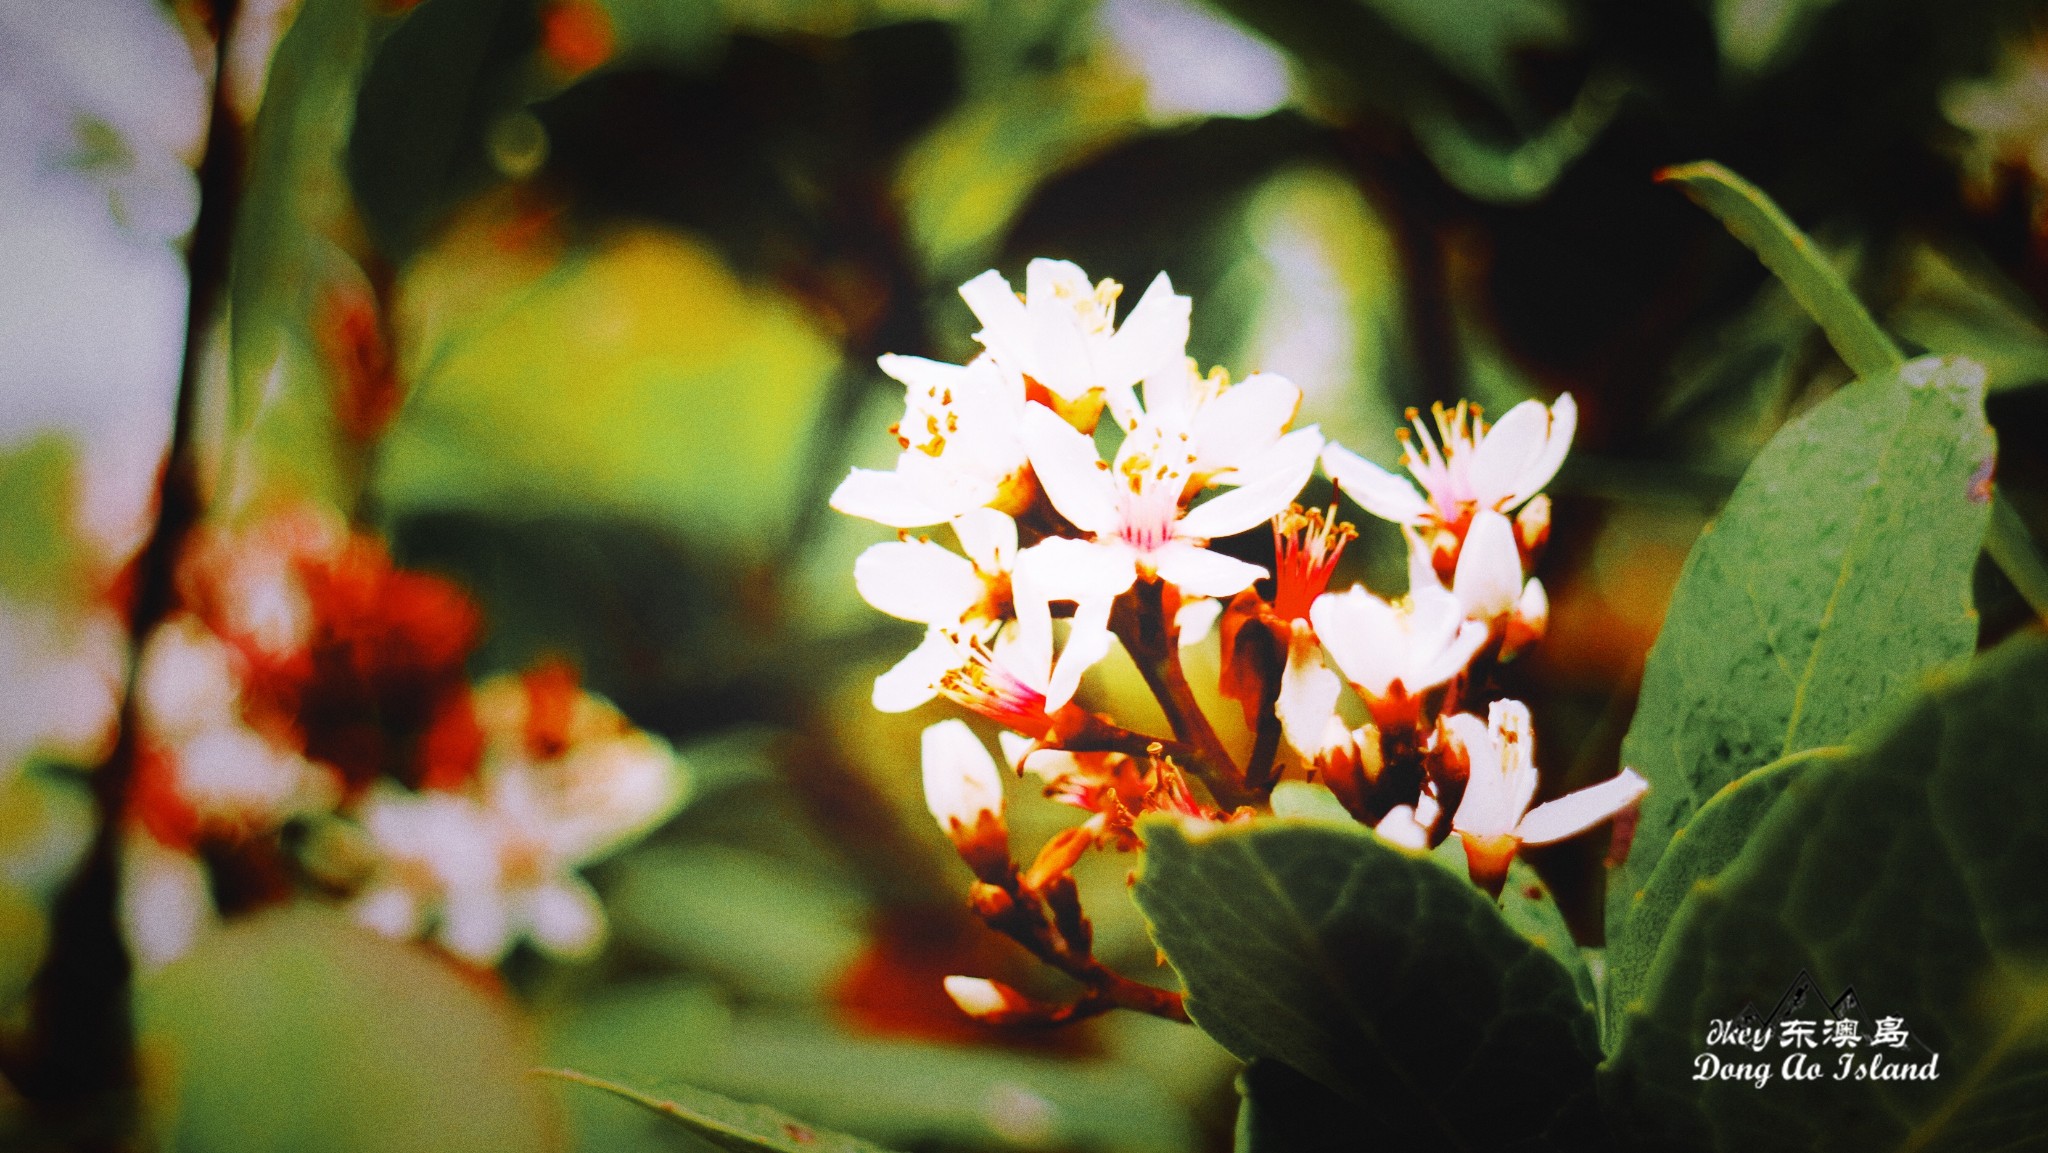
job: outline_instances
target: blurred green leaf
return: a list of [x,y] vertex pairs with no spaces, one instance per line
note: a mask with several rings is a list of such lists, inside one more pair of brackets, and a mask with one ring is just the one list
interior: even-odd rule
[[1713,25],[1721,53],[1733,75],[1752,76],[1768,72],[1785,63],[1802,42],[1820,15],[1839,0],[1713,0]]
[[[1626,1016],[1619,1050],[1603,1073],[1603,1093],[1639,1125],[1648,1148],[1759,1149],[1974,1151],[2030,1146],[2048,1126],[2048,1099],[2038,1090],[2048,1068],[2048,911],[2038,897],[2048,860],[2048,776],[2037,769],[2048,739],[2048,642],[2028,634],[1981,659],[1965,673],[1936,677],[1928,692],[1855,741],[1852,753],[1809,761],[1760,821],[1740,855],[1709,883],[1693,886],[1673,920],[1644,1003]],[[1839,1056],[1823,1049],[1826,1077],[1812,1082],[1775,1078],[1763,1092],[1746,1082],[1692,1080],[1710,1019],[1736,1017],[1747,1004],[1767,1014],[1801,973],[1810,974],[1828,1002],[1853,986],[1858,1018],[1899,1017],[1916,1043],[1899,1051],[1866,1046],[1852,1053],[1858,1064],[1877,1051],[1893,1062],[1920,1063],[1939,1053],[1934,1080],[1833,1079]]]
[[398,513],[461,508],[522,517],[579,509],[631,513],[674,527],[694,544],[743,562],[763,560],[782,542],[821,400],[839,359],[833,346],[791,303],[737,280],[704,246],[689,237],[645,228],[620,230],[552,265],[544,255],[503,251],[507,232],[486,227],[455,230],[408,271],[408,328],[422,333],[417,393],[385,445],[377,492]]
[[206,936],[192,952],[144,982],[139,997],[146,1051],[165,1056],[177,1103],[166,1127],[183,1153],[373,1151],[377,1153],[546,1150],[559,1147],[561,1127],[526,1070],[532,1065],[522,1028],[504,1005],[416,946],[391,942],[316,908],[300,906],[256,916]]
[[1907,256],[1900,302],[1885,316],[1889,327],[1904,339],[1931,351],[1969,357],[1985,365],[1989,392],[2048,382],[2048,322],[2029,298],[1986,262],[1965,260],[1925,244],[1913,246]]
[[1298,781],[1282,781],[1274,789],[1269,800],[1275,817],[1305,820],[1315,820],[1341,824],[1357,823],[1350,813],[1327,787]]
[[1508,144],[1478,137],[1454,114],[1424,106],[1413,119],[1418,143],[1449,182],[1468,195],[1503,205],[1524,203],[1543,197],[1574,161],[1592,146],[1620,108],[1628,87],[1610,75],[1590,78],[1569,109],[1526,138]]
[[42,908],[26,893],[11,884],[0,882],[0,1017],[9,1014],[27,991],[42,961],[48,937],[48,924]]
[[531,53],[539,31],[535,0],[423,0],[377,46],[362,77],[345,157],[350,185],[364,221],[387,260],[401,266],[463,197],[480,189],[497,177],[486,146],[491,129],[526,97],[536,95]]
[[[1140,1070],[1103,1061],[1066,1059],[854,1034],[826,1022],[777,1013],[732,1011],[707,989],[681,981],[619,987],[556,1021],[548,1060],[623,1082],[657,1088],[676,1080],[741,1100],[754,1101],[895,1147],[952,1146],[1111,1151],[1115,1153],[1183,1153],[1197,1142],[1187,1113]],[[597,1151],[634,1138],[641,1119],[577,1109],[580,1147]]]
[[1169,820],[1146,822],[1147,854],[1134,894],[1159,944],[1187,986],[1189,1015],[1241,1059],[1280,1060],[1348,1100],[1362,1129],[1389,1143],[1440,1142],[1464,1148],[1526,1141],[1528,1148],[1597,1138],[1591,1067],[1598,1056],[1597,1028],[1571,978],[1550,956],[1512,929],[1479,890],[1430,859],[1389,846],[1363,827],[1277,822],[1216,828],[1191,836]]
[[858,893],[839,882],[764,854],[707,845],[650,848],[623,860],[614,872],[606,895],[619,935],[674,960],[714,974],[745,994],[773,1001],[821,1003],[867,942],[862,923],[868,908]]
[[46,432],[0,448],[0,514],[7,528],[0,535],[0,593],[17,600],[47,602],[73,596],[87,560],[72,520],[75,499],[77,447],[65,433]]
[[880,1153],[878,1147],[852,1137],[813,1128],[765,1106],[746,1104],[702,1090],[670,1085],[658,1098],[624,1086],[570,1070],[542,1070],[544,1075],[616,1095],[678,1123],[716,1147],[734,1153],[802,1153],[813,1149],[822,1153]]
[[95,823],[93,804],[82,778],[72,773],[45,771],[32,764],[26,771],[14,772],[0,783],[0,881],[48,900],[69,876],[92,839]]
[[1610,976],[1603,1023],[1608,1041],[1617,1040],[1620,1021],[1627,1012],[1640,1011],[1639,999],[1650,976],[1655,956],[1682,901],[1698,887],[1707,886],[1743,851],[1761,820],[1788,788],[1794,787],[1811,764],[1843,755],[1845,747],[1831,746],[1795,752],[1733,780],[1710,798],[1685,826],[1675,831],[1671,844],[1632,901],[1619,933],[1610,937],[1607,952]]
[[337,325],[336,301],[371,299],[363,271],[341,242],[359,229],[342,162],[353,122],[356,89],[370,44],[380,28],[374,0],[304,0],[273,56],[261,108],[251,132],[246,190],[235,227],[229,281],[228,452],[224,493],[229,501],[248,501],[282,487],[349,508],[362,477],[339,410],[348,387],[321,346],[320,329]]
[[1662,169],[1657,179],[1678,184],[1691,198],[1716,216],[1738,240],[1749,246],[1823,328],[1833,346],[1857,376],[1873,378],[1893,368],[1902,358],[1896,345],[1876,324],[1846,284],[1840,273],[1769,197],[1738,175],[1713,162],[1700,162]]
[[[1675,833],[1717,792],[1750,770],[1802,750],[1839,743],[1930,668],[1973,652],[1978,624],[1970,602],[1971,576],[1987,522],[1993,441],[1982,411],[1982,371],[1969,361],[1926,359],[1848,386],[1788,425],[1764,449],[1689,556],[1645,669],[1640,699],[1621,757],[1650,781],[1624,871],[1609,893],[1609,938],[1628,939],[1624,923]],[[1616,969],[1639,958],[1615,956]]]
[[1144,88],[1139,80],[1081,62],[1051,74],[1025,73],[960,105],[906,154],[895,180],[910,240],[930,276],[939,281],[961,280],[990,263],[1005,227],[1040,184],[1142,126]]

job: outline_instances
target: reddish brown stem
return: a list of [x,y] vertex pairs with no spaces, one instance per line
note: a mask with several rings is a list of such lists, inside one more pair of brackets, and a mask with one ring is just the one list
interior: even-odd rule
[[1244,776],[1195,700],[1180,660],[1177,631],[1164,608],[1164,583],[1152,579],[1139,581],[1125,598],[1121,599],[1112,618],[1112,628],[1133,659],[1163,711],[1177,740],[1187,747],[1193,758],[1183,766],[1203,781],[1219,806],[1229,809],[1258,802],[1259,797],[1245,787]]

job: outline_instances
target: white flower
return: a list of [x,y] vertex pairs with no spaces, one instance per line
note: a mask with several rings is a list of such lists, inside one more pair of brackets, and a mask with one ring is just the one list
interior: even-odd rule
[[1012,574],[1017,558],[1016,524],[1009,516],[991,509],[976,509],[954,519],[953,527],[965,557],[929,540],[904,540],[873,545],[856,560],[854,575],[857,589],[870,605],[890,615],[929,626],[924,641],[875,682],[874,703],[881,711],[900,712],[921,706],[934,696],[939,678],[961,661],[951,635],[990,640],[1012,606]]
[[120,898],[121,925],[131,953],[145,972],[154,971],[186,954],[219,921],[204,863],[188,852],[162,845],[153,837],[138,830],[126,835],[121,857],[122,884]]
[[1395,523],[1417,526],[1432,524],[1457,531],[1476,511],[1510,512],[1530,499],[1554,476],[1566,456],[1576,424],[1576,405],[1566,393],[1548,408],[1533,399],[1517,405],[1489,429],[1470,406],[1462,402],[1452,411],[1437,405],[1434,415],[1441,447],[1413,409],[1409,411],[1422,451],[1403,429],[1403,463],[1414,478],[1413,484],[1334,443],[1323,451],[1324,472],[1367,511]]
[[923,786],[926,804],[942,831],[972,830],[986,814],[1000,818],[1005,808],[1000,776],[993,759],[981,741],[964,722],[956,719],[938,722],[924,729],[921,740]]
[[111,613],[93,612],[77,619],[47,607],[0,598],[0,691],[5,693],[5,708],[0,710],[0,782],[9,778],[30,755],[50,753],[94,760],[114,729],[126,657],[126,639],[119,619]]
[[1463,671],[1485,642],[1489,631],[1483,623],[1469,620],[1455,595],[1431,584],[1417,588],[1401,603],[1388,603],[1356,583],[1348,592],[1322,594],[1310,610],[1316,634],[1355,689],[1371,704],[1415,697],[1447,682]]
[[1029,495],[1026,454],[1017,434],[1018,412],[1024,402],[1023,382],[1002,372],[985,356],[963,367],[915,357],[883,355],[878,362],[884,371],[906,385],[906,414],[893,429],[902,451],[892,472],[854,468],[831,496],[830,505],[837,510],[900,529],[937,524],[986,505],[1018,510]]
[[[1254,378],[1241,385],[1249,402],[1224,404],[1235,388],[1204,402],[1178,407],[1187,374],[1183,369],[1146,381],[1148,408],[1132,417],[1113,464],[1101,460],[1092,441],[1041,405],[1026,405],[1022,431],[1040,482],[1056,510],[1092,538],[1084,543],[1134,575],[1165,579],[1190,596],[1230,597],[1268,574],[1265,569],[1207,550],[1207,541],[1247,531],[1287,508],[1311,474],[1323,439],[1314,427],[1282,435],[1299,392],[1275,377]],[[1184,501],[1208,482],[1237,487],[1188,510]],[[1175,403],[1153,403],[1153,396],[1175,396]],[[1176,380],[1155,392],[1153,380]],[[1080,550],[1066,549],[1064,557],[1081,557]]]
[[1518,701],[1503,700],[1492,703],[1487,723],[1470,714],[1456,714],[1445,719],[1452,740],[1462,748],[1470,767],[1464,795],[1451,825],[1461,835],[1474,879],[1495,889],[1521,844],[1546,845],[1578,834],[1628,808],[1647,790],[1647,781],[1626,767],[1616,777],[1529,809],[1539,781],[1533,758],[1534,733],[1528,708]]
[[1174,293],[1168,275],[1160,273],[1118,330],[1113,312],[1122,287],[1110,279],[1091,285],[1082,269],[1069,262],[1040,258],[1027,265],[1025,294],[1020,299],[1003,276],[991,269],[963,285],[959,291],[983,326],[976,336],[996,364],[1023,384],[1044,390],[1040,399],[1082,429],[1091,429],[1105,399],[1114,406],[1139,381],[1181,362],[1189,332],[1191,301]]

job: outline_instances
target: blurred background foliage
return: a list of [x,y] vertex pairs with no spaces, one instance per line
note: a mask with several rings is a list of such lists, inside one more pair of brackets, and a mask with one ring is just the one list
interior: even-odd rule
[[[1658,165],[1712,156],[1745,174],[1812,230],[1909,351],[1965,352],[1989,365],[2002,488],[2038,534],[2048,523],[2048,252],[2027,180],[1985,181],[1982,140],[1952,116],[1956,86],[1989,77],[2048,25],[2041,5],[1994,0],[732,0],[189,0],[42,6],[8,0],[0,42],[0,109],[25,143],[6,159],[0,662],[16,717],[1,723],[0,920],[0,1007],[15,1016],[46,937],[45,910],[91,829],[79,773],[94,760],[74,665],[111,644],[90,622],[142,538],[185,341],[184,242],[203,197],[236,205],[220,306],[192,325],[195,445],[208,515],[230,520],[306,495],[389,537],[402,562],[456,577],[485,607],[478,676],[560,654],[638,723],[673,740],[693,773],[691,802],[648,842],[593,871],[613,925],[602,957],[574,966],[518,952],[496,986],[308,907],[231,926],[139,987],[151,1123],[185,1150],[697,1147],[628,1104],[526,1078],[529,1064],[564,1064],[645,1087],[688,1082],[906,1149],[1178,1150],[1227,1147],[1234,1063],[1196,1030],[1125,1014],[1052,1035],[1001,1035],[960,1018],[937,983],[957,971],[1038,987],[1046,978],[962,908],[965,875],[923,814],[912,753],[926,716],[873,713],[866,687],[916,635],[859,603],[849,566],[883,530],[829,513],[824,498],[850,464],[886,464],[899,387],[873,366],[883,351],[965,360],[977,350],[959,282],[1046,254],[1136,287],[1163,267],[1197,304],[1191,352],[1203,363],[1288,374],[1329,436],[1390,463],[1403,408],[1472,396],[1492,409],[1569,389],[1585,415],[1556,494],[1552,641],[1508,673],[1542,728],[1546,794],[1611,773],[1645,653],[1686,550],[1751,456],[1780,424],[1847,378],[1804,313],[1713,220],[1649,178]],[[1084,874],[1105,960],[1150,972],[1153,951],[1122,889],[1130,859],[1095,858]],[[1534,853],[1583,940],[1597,939],[1600,843]],[[1093,673],[1083,699],[1141,721],[1153,711],[1127,661]],[[1365,524],[1346,573],[1401,588],[1398,538]],[[208,76],[219,58],[230,164],[199,181]],[[1987,641],[2015,628],[2027,610],[1987,565],[1977,589]],[[1023,845],[1066,823],[1059,807],[1012,797]]]

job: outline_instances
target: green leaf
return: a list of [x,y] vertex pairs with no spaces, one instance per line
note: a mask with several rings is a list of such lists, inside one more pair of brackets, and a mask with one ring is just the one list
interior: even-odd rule
[[373,0],[305,0],[274,53],[260,109],[251,133],[247,188],[235,226],[229,276],[228,471],[220,490],[240,499],[285,489],[349,507],[360,479],[336,406],[341,386],[316,335],[339,292],[369,297],[364,273],[338,241],[360,229],[341,161],[352,126],[356,89],[377,24]]
[[1735,237],[1748,245],[1817,320],[1840,355],[1859,377],[1877,377],[1897,365],[1902,358],[1894,342],[1879,328],[1833,266],[1767,195],[1734,173],[1714,162],[1699,162],[1663,169],[1657,179],[1678,184],[1691,198],[1719,218]]
[[[756,1101],[877,1142],[908,1148],[1024,1148],[1134,1153],[1176,1153],[1196,1146],[1198,1133],[1185,1108],[1139,1067],[1097,1059],[1061,1058],[851,1032],[817,1016],[730,1007],[714,989],[684,981],[670,980],[620,986],[591,999],[554,1021],[547,1062],[632,1084],[683,1082],[742,1100]],[[583,1148],[608,1151],[647,1134],[627,1124],[659,1124],[657,1119],[587,1093],[568,1100]]]
[[[1771,806],[1739,856],[1711,883],[1693,887],[1673,921],[1642,1008],[1627,1015],[1619,1049],[1603,1075],[1603,1096],[1643,1128],[1646,1147],[1954,1152],[2030,1147],[2048,1127],[2048,967],[2048,906],[2039,898],[2048,858],[2048,775],[2039,771],[2041,750],[2048,745],[2048,641],[2026,634],[1981,659],[1967,674],[1944,676],[1842,756],[1813,759]],[[1822,1048],[1828,1075],[1815,1082],[1788,1082],[1776,1073],[1785,1054],[1774,1045],[1764,1055],[1775,1073],[1770,1084],[1691,1080],[1710,1020],[1734,1017],[1748,1004],[1767,1014],[1803,970],[1829,1001],[1853,986],[1863,1022],[1897,1016],[1919,1044],[1886,1056],[1919,1062],[1938,1052],[1937,1079],[1921,1081],[1833,1080],[1838,1055]]]
[[1968,361],[1926,359],[1848,386],[1789,424],[1763,450],[1689,556],[1644,673],[1640,702],[1621,757],[1650,781],[1621,883],[1609,891],[1609,936],[1623,938],[1622,922],[1676,833],[1709,798],[1750,770],[1800,751],[1841,742],[1931,667],[1972,653],[1978,624],[1970,600],[1971,576],[1986,524],[1993,441],[1982,411],[1982,371]]
[[1237,1080],[1241,1101],[1237,1117],[1234,1146],[1237,1153],[1350,1153],[1358,1148],[1363,1133],[1348,1103],[1329,1089],[1280,1062],[1260,1057],[1247,1064]]
[[1610,937],[1607,954],[1611,974],[1603,1023],[1610,1041],[1614,1037],[1623,1014],[1635,1007],[1669,923],[1683,901],[1696,887],[1710,883],[1746,847],[1751,832],[1783,793],[1798,782],[1803,771],[1814,762],[1843,754],[1842,746],[1828,746],[1794,753],[1736,779],[1717,792],[1674,837],[1641,890],[1632,895],[1630,907],[1620,932]]
[[42,908],[24,892],[12,884],[0,880],[0,1014],[10,1013],[28,989],[43,959],[48,937],[48,924]]
[[726,564],[764,559],[779,543],[800,490],[805,454],[839,352],[793,303],[738,279],[703,243],[681,235],[645,228],[619,228],[589,249],[566,254],[514,250],[516,220],[461,220],[408,270],[402,294],[405,327],[420,334],[416,392],[383,446],[376,492],[397,513],[458,509],[522,517],[567,511],[633,514],[682,531],[693,545],[718,547]]
[[7,530],[0,534],[0,593],[15,599],[48,603],[73,595],[88,562],[71,522],[76,481],[77,449],[72,440],[60,432],[45,432],[19,443],[0,447],[0,515]]
[[490,997],[420,947],[389,941],[323,910],[302,906],[256,916],[210,934],[188,955],[146,980],[139,991],[144,1053],[161,1057],[176,1105],[166,1127],[180,1153],[356,1153],[515,1153],[558,1148],[561,1124],[526,1071],[533,1062],[520,1024],[501,999]]
[[1478,1148],[1525,1142],[1521,1147],[1578,1147],[1597,1136],[1589,1091],[1597,1028],[1572,979],[1551,957],[1511,928],[1478,890],[1425,855],[1404,853],[1362,828],[1283,822],[1228,826],[1191,835],[1167,820],[1146,822],[1147,854],[1134,892],[1159,944],[1186,984],[1190,1016],[1240,1059],[1281,1061],[1346,1099],[1380,1143]]
[[1342,824],[1356,824],[1355,819],[1326,786],[1298,781],[1282,781],[1272,791],[1270,802],[1275,817],[1332,822]]
[[775,1110],[758,1105],[745,1104],[707,1091],[681,1086],[666,1087],[662,1099],[619,1084],[566,1069],[540,1069],[540,1074],[614,1094],[673,1120],[720,1149],[735,1153],[878,1153],[879,1147],[846,1135],[815,1129]]

